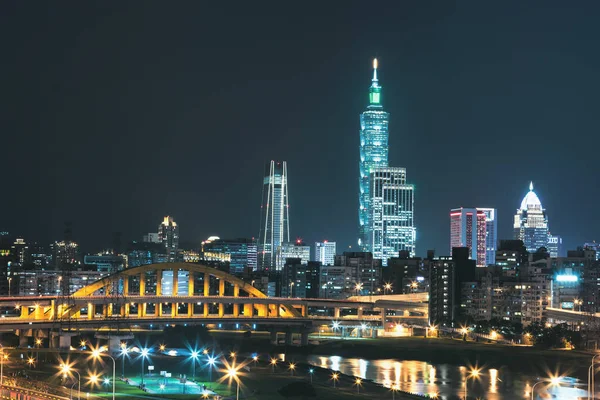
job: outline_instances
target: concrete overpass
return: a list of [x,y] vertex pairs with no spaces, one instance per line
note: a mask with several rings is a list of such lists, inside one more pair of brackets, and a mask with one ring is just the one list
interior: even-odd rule
[[[287,298],[268,297],[250,284],[224,272],[204,265],[183,263],[165,263],[148,265],[127,269],[92,283],[69,296],[11,297],[0,297],[0,307],[13,307],[19,310],[20,316],[0,318],[0,330],[19,330],[22,336],[40,335],[39,330],[50,330],[67,333],[84,327],[95,328],[138,325],[195,324],[258,324],[270,327],[284,326],[288,330],[300,330],[303,342],[307,342],[309,331],[332,320],[375,323],[383,327],[389,318],[426,318],[427,306],[419,299],[384,296],[353,298],[346,300]],[[163,293],[163,271],[172,271],[171,293]],[[187,287],[183,290],[179,289],[179,274],[182,270],[187,272]],[[330,311],[329,315],[323,315],[323,309]]]

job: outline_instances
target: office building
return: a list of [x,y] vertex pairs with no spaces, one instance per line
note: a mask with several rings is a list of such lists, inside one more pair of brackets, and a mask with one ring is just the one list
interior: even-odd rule
[[417,257],[411,257],[408,252],[400,252],[399,257],[389,258],[387,268],[383,268],[383,284],[378,294],[408,294],[413,293],[428,292],[429,288],[429,268],[430,260]]
[[143,235],[143,242],[156,243],[160,243],[159,234],[158,232],[150,232],[146,235]]
[[165,253],[168,257],[168,262],[176,262],[178,254],[179,248],[179,227],[173,219],[173,218],[169,216],[165,216],[163,220],[158,227],[158,241],[163,245],[165,249]]
[[261,209],[260,231],[258,238],[258,268],[262,270],[269,269],[275,266],[277,249],[283,243],[290,242],[289,219],[288,186],[288,175],[286,162],[271,161],[266,164],[263,185]]
[[599,261],[600,261],[600,244],[594,241],[592,242],[585,242],[583,248],[585,249],[594,250],[596,253],[596,260]]
[[322,242],[315,242],[315,254],[314,261],[320,262],[322,266],[323,265],[333,265],[335,259],[336,253],[336,242],[330,242],[326,240]]
[[306,298],[319,298],[320,291],[321,285],[321,263],[317,261],[309,261],[306,266]]
[[59,271],[72,269],[80,263],[80,253],[79,246],[76,242],[69,240],[62,240],[64,241],[55,242],[50,245],[52,249],[52,260],[55,269]]
[[371,213],[370,176],[374,169],[388,166],[388,126],[389,114],[383,110],[381,99],[382,88],[379,84],[377,73],[377,59],[372,62],[374,67],[372,82],[369,91],[369,106],[360,116],[359,195],[359,233],[358,246],[363,251],[372,251]]
[[283,243],[277,248],[276,255],[276,270],[281,270],[285,264],[288,258],[296,258],[300,259],[302,264],[305,265],[310,261],[310,246],[305,245],[300,239],[295,242],[289,242]]
[[546,247],[549,254],[551,258],[563,257],[564,255],[563,246],[563,242],[562,237],[558,235],[554,235],[549,232],[548,235],[548,243]]
[[484,213],[486,218],[486,237],[485,241],[486,253],[486,265],[495,265],[495,258],[497,247],[498,240],[497,231],[497,210],[494,208],[477,208],[477,210]]
[[528,252],[535,253],[541,247],[546,247],[548,243],[548,219],[546,215],[546,211],[543,207],[537,195],[533,190],[533,183],[530,182],[529,191],[522,201],[520,207],[514,217],[514,231],[515,239],[522,240]]
[[202,252],[201,257],[203,261],[223,263],[229,265],[229,273],[236,275],[241,275],[248,269],[255,272],[257,268],[257,246],[254,240],[242,238],[229,240],[221,239],[217,237],[212,237],[207,240],[202,242]]
[[336,255],[334,266],[341,266],[349,268],[350,280],[346,282],[345,290],[350,289],[351,295],[362,295],[377,294],[377,289],[380,285],[382,272],[382,260],[375,258],[372,253],[364,252],[345,252],[341,255]]
[[112,274],[121,270],[125,267],[125,262],[124,258],[120,255],[116,255],[109,251],[105,251],[105,252],[97,254],[84,256],[84,264],[89,267],[92,267],[92,269],[104,273],[108,273]]
[[468,247],[470,259],[475,260],[477,267],[486,267],[488,258],[487,245],[487,237],[488,215],[484,211],[477,208],[460,208],[452,209],[450,213],[450,248],[459,247]]
[[302,298],[306,298],[306,271],[307,265],[302,263],[302,260],[298,258],[288,258],[281,271],[281,297]]
[[337,299],[344,299],[356,294],[355,287],[353,269],[352,267],[343,265],[331,265],[329,266],[321,266],[320,273],[320,298]]
[[406,183],[406,172],[405,168],[394,167],[374,168],[370,175],[370,183],[371,231],[372,237],[371,244],[373,257],[382,260],[382,265],[386,266],[389,258],[398,256],[400,251],[408,251],[412,258],[415,254],[416,229],[414,225],[414,185]]
[[135,241],[130,243],[127,252],[127,267],[129,268],[158,263],[163,263],[168,262],[168,257],[165,253],[165,248],[162,243],[144,242],[137,242]]

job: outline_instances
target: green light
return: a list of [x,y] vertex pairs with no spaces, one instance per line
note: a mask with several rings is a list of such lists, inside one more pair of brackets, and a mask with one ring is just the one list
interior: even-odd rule
[[377,105],[380,101],[380,93],[373,93],[372,98],[372,103],[377,103]]

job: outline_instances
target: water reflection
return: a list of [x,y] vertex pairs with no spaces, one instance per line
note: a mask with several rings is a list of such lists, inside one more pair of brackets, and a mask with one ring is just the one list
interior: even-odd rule
[[[369,380],[375,381],[389,388],[393,385],[404,391],[432,396],[436,394],[439,399],[448,399],[463,396],[465,379],[469,375],[468,368],[445,364],[434,365],[421,361],[384,359],[380,360],[369,360],[354,358],[344,358],[336,356],[307,356],[306,361],[314,365]],[[489,369],[482,372],[477,379],[468,379],[468,389],[469,397],[482,398],[489,400],[503,400],[530,399],[531,393],[531,385],[535,382],[535,378],[524,376],[517,371],[512,371],[505,369]],[[562,400],[574,400],[587,395],[585,391],[574,387],[574,379],[557,388],[548,388],[548,392],[541,389],[539,384],[536,388],[536,396],[550,395]]]

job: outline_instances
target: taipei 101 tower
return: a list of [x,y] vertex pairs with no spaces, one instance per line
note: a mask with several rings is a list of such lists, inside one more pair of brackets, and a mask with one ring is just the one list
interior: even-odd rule
[[370,192],[370,174],[377,168],[388,167],[388,126],[389,114],[383,108],[381,101],[381,94],[382,88],[379,84],[377,75],[378,61],[373,59],[373,74],[372,83],[369,89],[369,103],[366,110],[360,116],[360,141],[359,180],[359,233],[358,244],[361,251],[371,252],[373,236],[371,218],[372,218]]

